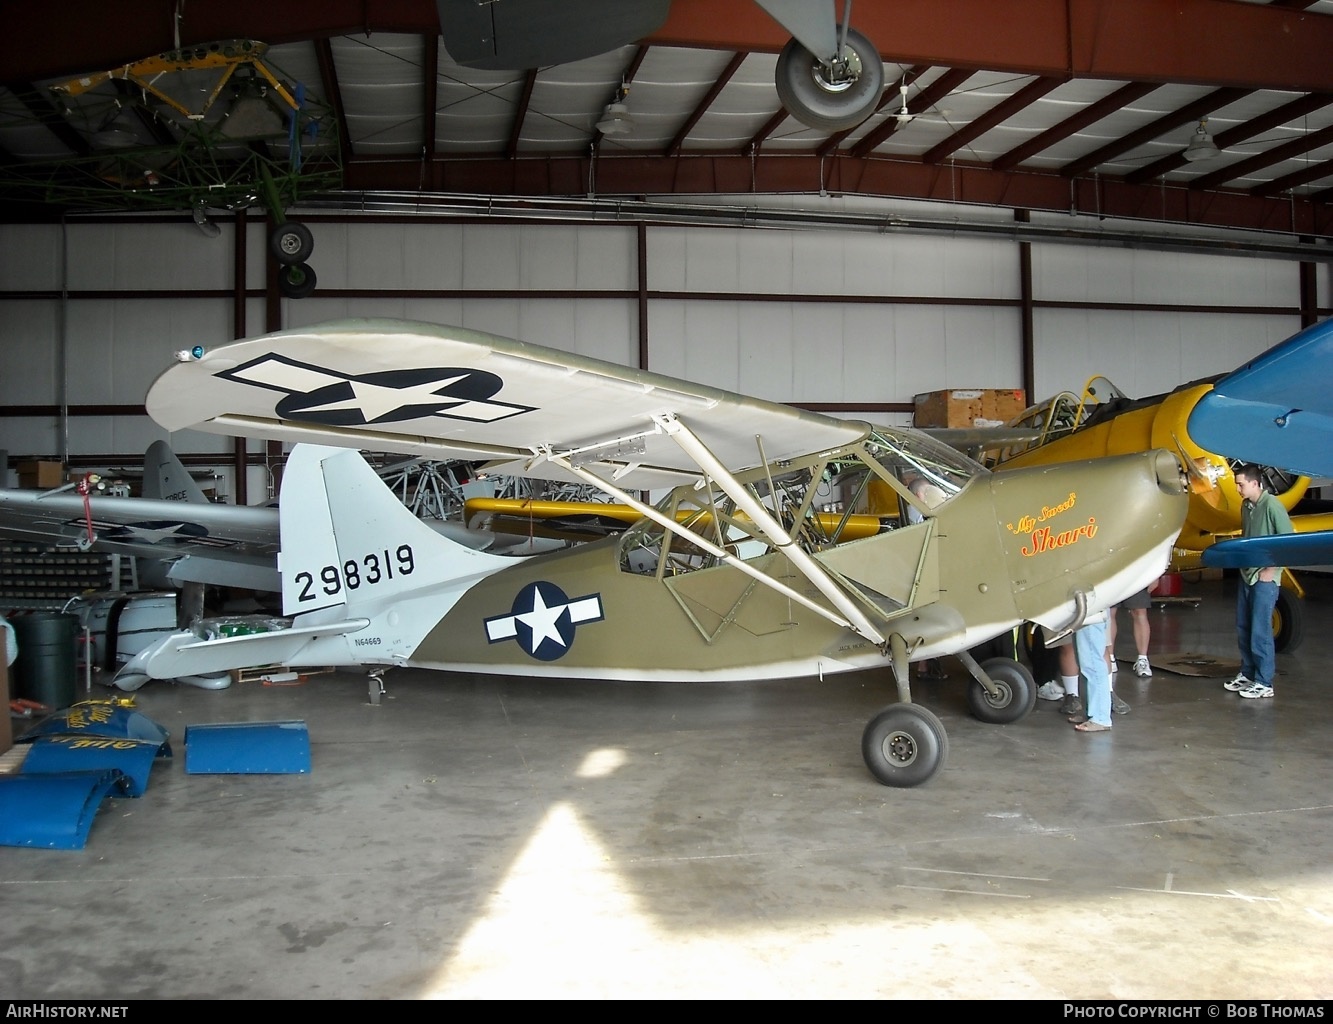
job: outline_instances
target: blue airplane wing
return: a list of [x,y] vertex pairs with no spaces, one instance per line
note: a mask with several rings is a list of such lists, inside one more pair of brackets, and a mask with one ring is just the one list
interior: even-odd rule
[[1294,335],[1220,380],[1196,405],[1188,418],[1187,429],[1194,441],[1203,448],[1231,458],[1272,466],[1313,477],[1333,477],[1333,321],[1329,318]]
[[1314,532],[1232,539],[1218,542],[1202,551],[1203,565],[1218,568],[1238,568],[1250,566],[1292,566],[1333,564],[1333,531]]

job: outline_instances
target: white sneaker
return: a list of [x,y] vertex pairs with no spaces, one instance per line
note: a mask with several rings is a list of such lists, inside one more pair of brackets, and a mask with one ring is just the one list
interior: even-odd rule
[[1053,680],[1049,680],[1041,685],[1036,695],[1041,699],[1048,700],[1059,700],[1064,697],[1065,692],[1063,686],[1059,683]]
[[1239,672],[1234,678],[1224,684],[1224,688],[1229,691],[1236,692],[1246,689],[1253,685],[1253,681]]
[[1143,655],[1139,655],[1135,661],[1133,667],[1133,672],[1135,676],[1142,678],[1150,678],[1152,673],[1148,658]]
[[1254,683],[1248,687],[1239,691],[1239,696],[1252,699],[1263,698],[1271,698],[1274,694],[1273,688],[1259,683]]

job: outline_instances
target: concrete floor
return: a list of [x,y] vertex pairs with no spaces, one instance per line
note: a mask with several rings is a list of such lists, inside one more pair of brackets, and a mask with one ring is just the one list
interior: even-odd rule
[[[1214,679],[1158,673],[1144,682],[1121,670],[1118,691],[1134,708],[1106,735],[1078,735],[1048,701],[1015,726],[985,726],[967,715],[962,668],[949,660],[950,681],[917,685],[916,698],[940,714],[951,740],[947,767],[925,787],[902,791],[878,786],[860,761],[860,731],[893,691],[881,674],[747,685],[563,683],[405,671],[389,673],[384,703],[370,706],[364,676],[322,675],[297,688],[239,684],[220,692],[153,683],[138,692],[139,710],[171,730],[177,758],[157,765],[142,799],[104,801],[82,852],[0,848],[0,988],[8,998],[328,998],[825,997],[1184,999],[1193,998],[1326,998],[1333,995],[1333,799],[1329,792],[1333,586],[1316,579],[1307,606],[1305,644],[1280,660],[1276,699],[1243,702]],[[311,775],[187,776],[180,737],[189,723],[304,719],[312,741]],[[1186,587],[1202,604],[1153,609],[1153,651],[1235,656],[1230,583]],[[1123,614],[1118,653],[1133,653],[1127,614]]]

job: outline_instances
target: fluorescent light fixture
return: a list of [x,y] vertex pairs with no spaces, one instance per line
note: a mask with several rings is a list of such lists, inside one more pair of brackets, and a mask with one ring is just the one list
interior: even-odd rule
[[635,123],[626,104],[621,99],[607,105],[601,119],[594,125],[603,135],[629,134],[635,127]]
[[1185,160],[1193,162],[1211,159],[1220,155],[1220,151],[1206,130],[1206,120],[1201,120],[1190,141],[1182,154]]

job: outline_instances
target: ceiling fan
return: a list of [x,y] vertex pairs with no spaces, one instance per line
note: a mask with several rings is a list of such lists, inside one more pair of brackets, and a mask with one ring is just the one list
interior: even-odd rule
[[910,109],[908,101],[909,84],[904,82],[899,85],[900,99],[900,107],[894,116],[897,126],[901,128],[918,119],[933,120],[951,125],[955,123],[949,117],[950,111],[943,109],[938,109],[931,111],[914,112]]

